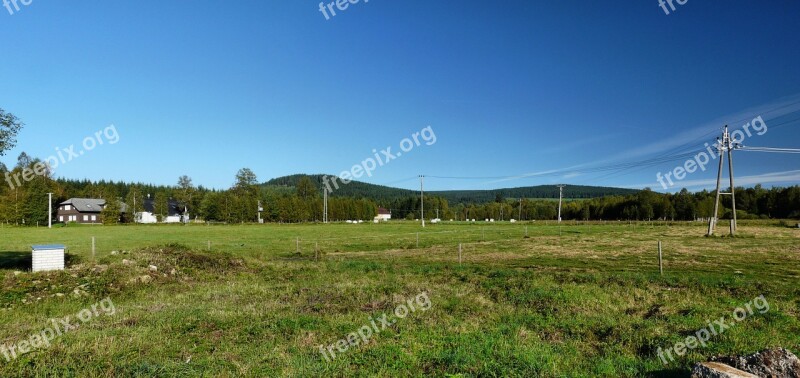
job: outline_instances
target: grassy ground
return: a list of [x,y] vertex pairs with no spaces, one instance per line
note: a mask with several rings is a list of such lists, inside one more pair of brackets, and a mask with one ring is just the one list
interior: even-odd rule
[[[772,222],[742,223],[737,238],[704,238],[704,224],[625,223],[621,222],[501,224],[438,224],[422,229],[416,224],[398,222],[389,224],[80,227],[52,228],[0,228],[0,272],[4,276],[0,300],[0,343],[13,346],[52,325],[48,319],[72,316],[107,297],[114,302],[114,315],[101,314],[52,341],[50,345],[8,361],[0,354],[0,376],[349,376],[687,376],[692,364],[715,354],[748,353],[778,345],[800,352],[800,231]],[[751,316],[666,366],[657,355],[658,348],[666,349],[763,294],[771,307],[766,313]],[[61,243],[69,246],[70,268],[63,273],[14,273],[29,266],[30,244]],[[393,322],[358,345],[328,360],[319,351],[385,315]],[[658,275],[657,240],[663,241],[665,274]],[[416,306],[404,319],[393,314],[399,305]],[[430,309],[424,310],[419,295],[429,299]],[[96,237],[97,249],[93,259],[90,238]],[[459,265],[458,243],[462,244],[462,261]]]

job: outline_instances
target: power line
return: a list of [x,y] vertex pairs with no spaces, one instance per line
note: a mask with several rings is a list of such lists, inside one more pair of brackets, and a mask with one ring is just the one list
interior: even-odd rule
[[[692,144],[702,140],[713,133],[717,132],[722,128],[715,128],[715,129],[678,146],[672,148],[663,153],[652,158],[639,161],[630,161],[617,163],[604,166],[598,166],[580,169],[560,169],[547,172],[532,174],[524,174],[505,176],[430,176],[427,177],[452,180],[501,180],[520,179],[534,177],[557,176],[568,174],[588,174],[607,171],[616,171],[609,176],[632,169],[637,168],[637,171],[655,165],[662,163],[680,160],[703,151],[702,148],[690,148]],[[762,112],[760,114],[768,114],[795,105],[800,104],[800,100],[785,105]],[[769,125],[769,128],[773,129],[787,125],[795,122],[800,121],[800,117],[788,121],[777,124]],[[747,121],[747,118],[735,122],[737,123]],[[796,113],[799,111],[794,111],[786,114],[787,115]]]
[[784,148],[757,147],[742,147],[737,150],[748,152],[756,152],[779,153],[785,153],[796,154],[800,153],[800,149]]

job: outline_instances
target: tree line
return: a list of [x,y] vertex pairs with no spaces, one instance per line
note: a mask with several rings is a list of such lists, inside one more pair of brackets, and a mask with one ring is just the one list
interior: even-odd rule
[[[188,176],[179,177],[175,186],[107,181],[52,179],[49,174],[37,175],[23,185],[12,188],[7,185],[0,186],[0,222],[26,225],[47,224],[48,193],[53,193],[53,207],[70,198],[105,198],[108,204],[103,217],[108,223],[131,222],[134,214],[143,211],[146,198],[153,201],[155,215],[168,216],[169,201],[177,201],[182,209],[186,207],[191,218],[210,222],[241,223],[256,222],[259,216],[266,222],[293,223],[322,221],[324,205],[321,185],[308,177],[300,177],[295,186],[259,184],[257,177],[250,169],[242,168],[234,177],[235,184],[227,190],[216,190],[194,185]],[[588,199],[570,199],[563,201],[562,220],[694,220],[710,218],[713,213],[715,193],[707,191],[692,193],[685,189],[675,194],[662,194],[647,189],[628,195],[614,195]],[[496,192],[495,200],[487,203],[459,203],[452,205],[442,196],[425,194],[425,219],[439,218],[445,220],[556,220],[558,212],[558,201],[546,199],[509,199]],[[800,218],[800,186],[765,188],[758,184],[751,188],[736,188],[737,217],[741,219]],[[378,198],[330,196],[328,204],[328,216],[331,221],[357,220],[370,221],[376,216],[380,206],[390,210],[394,219],[420,219],[423,204],[419,195],[411,192],[403,197]],[[22,152],[13,170],[0,163],[0,175],[13,174],[42,162]],[[722,196],[720,218],[730,218],[732,205],[730,196]],[[125,217],[114,216],[121,211],[123,202],[128,210]],[[568,189],[564,197],[571,196]]]

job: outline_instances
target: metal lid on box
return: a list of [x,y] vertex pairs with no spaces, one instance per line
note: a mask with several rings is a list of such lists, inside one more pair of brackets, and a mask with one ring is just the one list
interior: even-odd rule
[[60,245],[55,244],[51,245],[33,245],[32,248],[34,250],[61,250],[65,249],[65,245]]

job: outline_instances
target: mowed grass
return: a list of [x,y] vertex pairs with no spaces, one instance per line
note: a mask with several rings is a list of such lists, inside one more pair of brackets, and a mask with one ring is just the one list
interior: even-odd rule
[[[3,277],[0,343],[15,344],[51,325],[47,319],[69,317],[107,297],[114,301],[116,314],[99,317],[54,340],[51,345],[7,362],[0,354],[0,376],[463,376],[574,377],[597,376],[687,376],[692,364],[716,354],[750,353],[779,345],[800,352],[800,231],[771,222],[741,223],[738,238],[704,237],[706,225],[698,223],[565,222],[561,227],[549,221],[524,224],[435,224],[422,229],[415,223],[397,222],[386,224],[175,226],[78,226],[55,228],[0,228],[0,261]],[[769,312],[748,317],[701,347],[665,366],[656,355],[659,347],[666,349],[723,316],[730,320],[733,310],[763,294],[770,304]],[[392,316],[396,307],[425,292],[433,305],[426,311],[418,310],[328,362],[319,351],[385,314]],[[30,244],[59,243],[69,246],[71,266],[66,272],[14,274],[29,263]],[[658,273],[657,243],[663,241],[665,274]],[[93,261],[91,237],[98,243]],[[462,243],[462,264],[458,255],[458,243]]]

